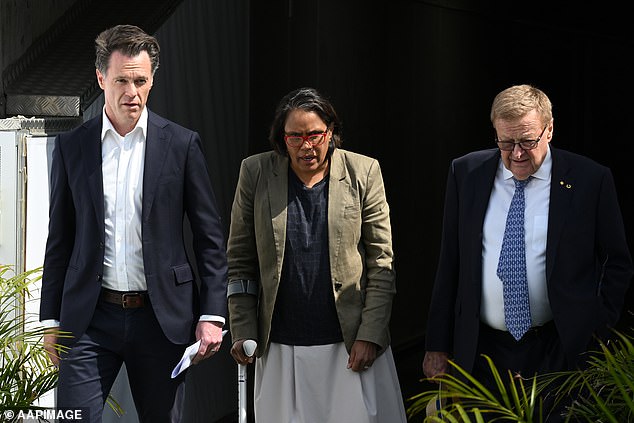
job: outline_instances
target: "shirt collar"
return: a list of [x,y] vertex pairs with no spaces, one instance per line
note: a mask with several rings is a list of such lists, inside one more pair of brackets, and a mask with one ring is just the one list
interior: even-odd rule
[[[130,133],[141,130],[141,139],[145,141],[147,134],[148,115],[147,108],[148,107],[144,107],[138,121],[136,125]],[[105,105],[102,111],[102,119],[103,121],[101,133],[101,141],[103,141],[109,131],[113,134],[119,135],[112,124],[105,111]]]

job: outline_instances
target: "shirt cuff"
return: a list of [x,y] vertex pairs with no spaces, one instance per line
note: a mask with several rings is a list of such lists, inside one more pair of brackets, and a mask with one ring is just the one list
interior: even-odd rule
[[198,321],[205,321],[218,322],[222,324],[224,327],[225,322],[225,318],[221,316],[213,315],[201,315],[201,316]]
[[60,322],[58,320],[52,319],[46,319],[39,322],[46,328],[53,328],[58,327],[60,326]]

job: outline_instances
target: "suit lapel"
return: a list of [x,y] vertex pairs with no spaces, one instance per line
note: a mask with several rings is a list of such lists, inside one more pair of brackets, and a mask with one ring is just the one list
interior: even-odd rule
[[272,220],[273,233],[276,250],[278,282],[281,274],[284,255],[286,234],[287,211],[288,193],[288,159],[276,153],[271,156],[273,162],[272,171],[267,180],[267,190],[269,199],[271,222]]
[[468,250],[474,252],[471,258],[473,271],[472,280],[479,281],[482,279],[482,260],[483,226],[486,213],[490,199],[491,193],[499,163],[500,157],[498,152],[491,157],[487,159],[466,178],[470,181],[465,191],[473,193],[472,204],[470,209],[472,217],[469,236],[472,247]]
[[148,120],[144,168],[143,187],[143,214],[144,220],[148,218],[154,201],[156,191],[171,142],[171,135],[163,129],[164,125],[155,114],[148,110]]
[[[329,173],[330,173],[328,200],[328,234],[331,269],[331,272],[336,272],[338,260],[337,254],[339,249],[335,247],[341,245],[340,242],[343,235],[343,231],[342,227],[339,223],[345,221],[344,215],[346,208],[350,201],[350,182],[345,168],[344,155],[341,151],[335,149],[331,157]],[[333,279],[338,279],[338,275],[332,274]]]
[[575,179],[569,174],[570,167],[567,161],[558,153],[556,149],[551,148],[552,160],[552,165],[550,195],[549,215],[547,235],[546,266],[546,277],[549,281],[555,260],[555,255],[568,212],[571,203],[573,192],[571,188],[575,186]]
[[478,232],[481,232],[485,216],[498,167],[500,158],[497,153],[490,158],[483,162],[483,164],[469,177],[472,182],[472,190],[474,194],[473,203],[474,220],[478,225]]
[[91,120],[84,124],[87,132],[84,140],[80,140],[80,144],[82,160],[87,178],[90,194],[95,212],[97,222],[100,226],[100,233],[105,234],[104,221],[104,199],[103,186],[102,163],[102,148],[101,138],[102,118],[100,114],[100,117]]

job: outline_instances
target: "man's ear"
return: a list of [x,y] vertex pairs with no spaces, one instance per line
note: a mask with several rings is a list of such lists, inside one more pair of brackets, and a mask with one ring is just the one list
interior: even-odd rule
[[554,128],[554,118],[551,118],[550,122],[548,124],[545,132],[542,138],[543,139],[544,139],[549,143],[551,142],[553,134]]
[[102,90],[103,88],[104,90],[104,81],[105,77],[97,68],[96,71],[96,75],[98,83]]

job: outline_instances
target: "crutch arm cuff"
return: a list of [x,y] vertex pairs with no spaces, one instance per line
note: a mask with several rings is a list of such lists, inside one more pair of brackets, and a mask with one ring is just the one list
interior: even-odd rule
[[229,281],[227,288],[227,297],[238,294],[244,294],[253,295],[257,297],[259,293],[259,282],[255,280],[238,279]]

